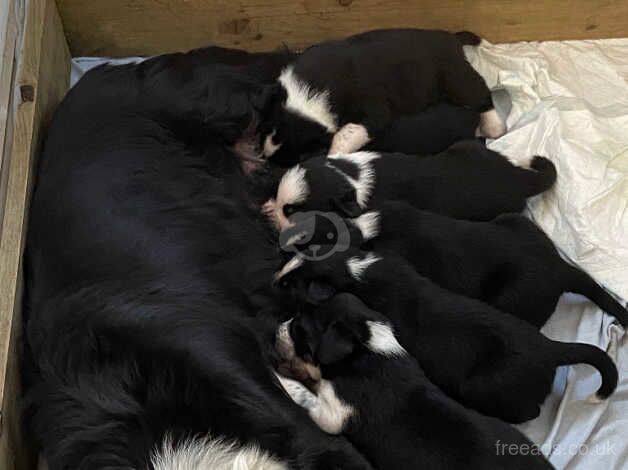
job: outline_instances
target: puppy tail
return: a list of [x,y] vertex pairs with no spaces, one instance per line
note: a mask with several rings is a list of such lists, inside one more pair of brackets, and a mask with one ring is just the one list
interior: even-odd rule
[[592,345],[580,343],[569,343],[553,342],[559,347],[558,360],[558,365],[587,364],[596,368],[599,372],[602,379],[602,383],[596,393],[597,397],[601,400],[608,398],[614,391],[618,382],[618,373],[617,368],[612,359],[601,349]]
[[531,179],[530,192],[529,197],[543,192],[551,188],[557,180],[557,171],[553,162],[545,157],[539,156],[534,156],[530,163],[530,170],[527,170],[528,174]]
[[462,31],[454,33],[461,44],[464,45],[476,46],[480,44],[482,40],[482,38],[474,33],[467,31]]
[[566,291],[584,295],[593,302],[601,309],[607,313],[615,317],[624,328],[628,327],[628,310],[623,306],[592,278],[589,274],[574,266],[567,265],[567,282],[564,288]]

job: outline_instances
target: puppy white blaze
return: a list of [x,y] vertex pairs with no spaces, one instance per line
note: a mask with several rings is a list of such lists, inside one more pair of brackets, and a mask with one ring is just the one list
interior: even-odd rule
[[286,91],[287,97],[285,105],[286,109],[317,123],[326,128],[329,133],[335,133],[337,130],[337,117],[331,110],[328,90],[318,91],[313,90],[307,83],[296,76],[292,66],[288,66],[281,73],[278,80]]
[[281,358],[288,361],[294,358],[295,352],[294,343],[292,339],[289,331],[289,327],[292,319],[287,321],[280,324],[276,332],[275,339],[275,346],[278,353]]
[[379,233],[379,221],[380,215],[378,211],[372,211],[363,214],[356,218],[352,219],[353,222],[357,227],[360,231],[365,241],[375,238]]
[[347,262],[347,267],[352,277],[357,281],[361,281],[364,273],[370,266],[380,260],[382,259],[372,253],[367,253],[364,258],[360,258],[356,256],[348,259]]
[[304,231],[302,231],[288,238],[288,240],[282,245],[285,247],[289,247],[302,240],[306,237],[308,232]]
[[358,204],[362,209],[366,208],[375,183],[376,175],[371,163],[374,160],[380,157],[379,153],[363,151],[365,152],[357,152],[346,154],[332,154],[327,157],[332,160],[342,160],[357,165],[359,170],[359,175],[357,179],[352,178],[345,173],[339,170],[348,180],[356,190],[356,199]]
[[318,398],[308,389],[304,385],[297,381],[283,376],[279,374],[275,373],[281,385],[295,403],[308,410],[313,409],[318,403]]
[[370,337],[367,343],[367,347],[375,353],[387,356],[403,356],[407,354],[406,350],[402,347],[395,337],[394,332],[391,326],[382,322],[367,321],[367,326],[370,332]]
[[502,136],[506,133],[506,126],[495,109],[490,110],[480,114],[479,135],[489,138],[498,138]]
[[263,213],[270,218],[276,229],[282,230],[292,225],[282,210],[286,204],[298,204],[303,202],[308,196],[310,191],[306,178],[306,169],[297,165],[289,169],[282,177],[279,183],[277,191],[277,197],[273,200],[267,201],[262,208]]
[[267,135],[264,142],[263,155],[266,157],[270,157],[281,147],[281,143],[277,144],[273,143],[273,137],[276,133],[276,130],[273,130],[271,134]]
[[341,128],[333,137],[331,146],[329,152],[331,154],[356,152],[371,140],[366,127],[360,124],[348,123]]
[[299,255],[295,255],[292,259],[285,264],[279,272],[275,274],[275,279],[278,280],[282,278],[285,275],[294,270],[298,268],[302,265],[304,261]]
[[349,418],[356,413],[355,409],[341,400],[336,394],[335,390],[332,383],[326,380],[322,379],[319,384],[317,394],[317,400],[316,404],[309,412],[310,416],[315,423],[324,431],[331,434],[340,434]]
[[310,192],[306,177],[306,169],[298,165],[291,168],[283,175],[278,187],[276,200],[278,205],[282,207],[286,204],[295,204],[302,203],[306,199]]
[[288,470],[288,466],[282,463],[255,445],[242,445],[219,438],[214,438],[209,436],[203,437],[189,438],[175,445],[171,436],[167,435],[161,446],[154,450],[151,456],[151,462],[155,470]]

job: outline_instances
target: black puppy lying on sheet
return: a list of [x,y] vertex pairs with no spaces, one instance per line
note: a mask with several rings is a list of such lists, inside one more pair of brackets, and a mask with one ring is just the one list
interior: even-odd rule
[[448,32],[410,29],[370,31],[341,40],[325,42],[308,48],[289,66],[284,69],[278,79],[282,91],[269,124],[275,127],[269,130],[264,146],[267,157],[278,153],[300,154],[331,146],[330,153],[356,151],[372,140],[377,140],[397,117],[414,114],[437,102],[444,101],[482,113],[479,131],[484,137],[500,137],[505,131],[505,126],[493,108],[491,94],[483,79],[466,60],[462,48],[464,44],[477,45],[481,39],[472,33],[453,34]]
[[529,170],[513,165],[506,157],[488,149],[479,141],[465,141],[457,143],[438,155],[419,157],[400,154],[381,154],[370,152],[361,152],[313,158],[287,171],[280,180],[275,197],[265,203],[263,209],[277,229],[286,229],[289,225],[287,218],[296,211],[334,211],[348,217],[357,217],[364,210],[376,207],[383,200],[403,200],[419,208],[463,219],[476,220],[491,220],[499,214],[522,211],[527,199],[550,188],[556,180],[556,169],[550,160],[537,156],[532,159]]
[[497,419],[485,416],[464,407],[447,396],[429,381],[417,363],[398,342],[387,318],[369,308],[352,294],[339,294],[316,309],[301,313],[279,327],[277,338],[277,351],[286,362],[298,357],[320,367],[321,379],[313,388],[317,395],[303,402],[304,390],[292,395],[296,402],[304,404],[313,420],[325,431],[334,434],[343,433],[378,469],[551,469],[551,465],[540,455],[505,455],[498,450],[500,445],[528,446],[532,445],[519,431]]
[[530,324],[479,301],[447,291],[421,276],[402,258],[391,253],[382,257],[372,252],[366,253],[350,247],[343,252],[335,252],[322,261],[308,261],[296,256],[286,264],[276,276],[279,285],[295,290],[312,303],[329,296],[329,291],[318,286],[330,285],[336,292],[350,292],[356,294],[370,307],[385,314],[393,323],[401,344],[417,359],[429,378],[454,399],[487,415],[518,423],[535,418],[540,412],[539,406],[550,391],[557,366],[579,363],[587,363],[597,368],[602,377],[602,384],[597,392],[597,398],[604,399],[614,391],[618,378],[616,366],[605,352],[592,345],[551,341]]
[[314,220],[304,220],[283,232],[280,237],[285,250],[306,249],[310,245],[324,245],[330,243],[330,234],[347,229],[351,244],[381,252],[394,251],[411,263],[417,272],[443,287],[460,294],[482,300],[502,311],[518,317],[538,327],[542,326],[553,312],[560,297],[565,292],[573,292],[587,296],[606,312],[615,316],[622,325],[628,325],[628,315],[626,309],[593,280],[587,273],[563,260],[552,242],[542,230],[526,217],[516,214],[502,215],[489,222],[476,222],[459,220],[417,209],[402,201],[387,201],[380,204],[375,211],[368,212],[354,219],[344,219],[343,224],[333,223],[334,217],[328,213],[313,213]]
[[[464,140],[475,139],[480,116],[478,112],[471,109],[456,106],[446,103],[439,103],[413,115],[401,116],[394,120],[379,138],[366,145],[363,150],[379,152],[396,152],[411,155],[433,155],[444,151],[457,142]],[[323,154],[326,149],[322,147],[308,153],[295,153],[279,152],[271,157],[268,162],[285,167],[291,167],[298,163]]]

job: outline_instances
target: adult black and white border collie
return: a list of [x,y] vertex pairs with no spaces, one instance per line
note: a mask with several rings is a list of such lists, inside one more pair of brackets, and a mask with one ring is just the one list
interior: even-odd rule
[[499,138],[505,131],[504,124],[493,107],[491,95],[483,79],[466,60],[462,48],[463,44],[478,44],[481,40],[471,32],[454,34],[443,31],[407,29],[371,31],[338,41],[325,42],[309,48],[280,73],[278,80],[281,87],[280,98],[270,121],[275,125],[265,140],[264,151],[267,157],[279,152],[291,155],[311,152],[323,148],[330,148],[330,153],[357,151],[369,142],[382,136],[397,117],[414,114],[437,102],[444,101],[482,113],[478,134],[487,137]]
[[268,100],[268,88],[240,70],[208,61],[201,51],[156,57],[138,64],[100,67],[87,73],[60,105],[47,135],[32,201],[25,267],[27,289],[24,317],[24,380],[26,425],[52,470],[126,468],[147,470],[230,469],[246,463],[257,469],[371,469],[370,465],[344,438],[325,435],[288,396],[274,375],[272,340],[280,304],[269,282],[279,263],[276,247],[249,200],[243,159],[233,147],[259,118]]

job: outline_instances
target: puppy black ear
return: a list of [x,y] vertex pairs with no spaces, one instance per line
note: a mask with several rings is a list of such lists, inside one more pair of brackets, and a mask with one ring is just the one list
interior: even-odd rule
[[334,197],[331,202],[333,207],[338,211],[346,217],[355,218],[362,214],[362,210],[357,201],[356,193],[355,189],[352,187],[345,191],[342,195],[338,197]]
[[306,302],[310,304],[317,305],[331,298],[335,293],[335,289],[330,285],[319,281],[313,280],[309,284],[306,296]]
[[328,365],[339,361],[350,355],[355,349],[358,338],[346,325],[338,322],[334,322],[328,328],[322,336],[317,353],[318,360],[321,365]]
[[275,84],[271,85],[268,85],[261,87],[260,91],[251,98],[252,105],[260,114],[265,115],[271,112],[272,109],[280,102],[284,99],[284,91],[280,84]]

